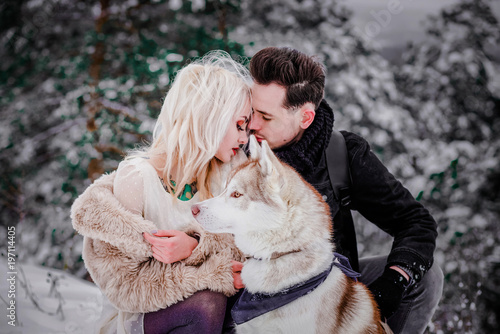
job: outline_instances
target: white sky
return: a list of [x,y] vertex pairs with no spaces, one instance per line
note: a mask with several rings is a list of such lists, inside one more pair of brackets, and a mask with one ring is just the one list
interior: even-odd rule
[[[365,37],[368,37],[381,46],[389,46],[405,44],[408,41],[412,40],[419,41],[424,35],[425,31],[424,26],[421,22],[430,14],[438,14],[440,9],[454,3],[458,2],[458,0],[339,0],[340,3],[353,10],[353,22],[357,28],[364,32]],[[500,1],[493,0],[490,4],[499,19],[500,17]],[[375,17],[378,13],[389,13],[389,16],[382,14],[377,22]],[[392,8],[392,12],[397,14],[391,14],[388,8]]]

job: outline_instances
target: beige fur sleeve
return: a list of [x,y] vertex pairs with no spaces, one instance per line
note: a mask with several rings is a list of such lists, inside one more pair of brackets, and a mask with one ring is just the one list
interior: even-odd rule
[[83,257],[86,266],[94,281],[112,304],[122,311],[143,313],[156,311],[167,307],[192,295],[194,292],[207,289],[223,293],[228,297],[235,293],[230,259],[232,255],[229,249],[224,250],[219,253],[213,254],[207,258],[198,266],[192,266],[179,262],[172,264],[161,263],[153,258],[149,258],[142,261],[138,261],[129,257],[108,243],[85,237],[84,244]]
[[[71,209],[71,218],[74,229],[82,235],[95,239],[104,241],[116,247],[131,256],[152,257],[151,246],[143,237],[142,233],[157,229],[154,223],[145,219],[141,216],[128,211],[113,194],[113,183],[116,172],[107,175],[103,175],[84,191],[74,202]],[[183,261],[189,265],[199,265],[211,254],[220,252],[226,249],[230,249],[234,259],[239,261],[243,259],[242,255],[235,245],[233,237],[228,234],[214,234],[206,232],[200,225],[190,227],[186,233],[200,236],[199,244],[195,249],[190,257]]]
[[206,232],[200,227],[199,229],[195,229],[185,232],[189,235],[194,235],[196,234],[200,236],[199,244],[193,251],[190,257],[182,261],[188,265],[200,265],[210,254],[226,252],[231,256],[230,260],[234,260],[242,262],[244,261],[244,255],[236,246],[234,242],[234,237],[230,234],[217,234]]
[[107,175],[103,175],[84,191],[74,202],[71,209],[71,217],[73,226],[76,231],[84,236],[104,241],[116,247],[131,256],[146,257],[152,256],[151,247],[149,243],[143,238],[142,233],[157,229],[154,223],[145,219],[141,216],[130,212],[123,206],[113,194],[113,183],[116,172]]
[[71,211],[73,227],[81,234],[85,236],[83,254],[85,264],[94,281],[111,302],[119,309],[130,312],[151,312],[166,307],[186,298],[197,291],[207,289],[223,293],[228,296],[233,295],[236,291],[233,285],[231,259],[242,260],[241,254],[235,246],[231,235],[218,235],[207,233],[199,226],[194,226],[186,233],[200,236],[199,244],[190,257],[174,264],[164,264],[152,258],[151,245],[143,238],[142,233],[156,229],[156,224],[126,210],[113,194],[113,184],[115,173],[103,176],[96,181],[74,202]]

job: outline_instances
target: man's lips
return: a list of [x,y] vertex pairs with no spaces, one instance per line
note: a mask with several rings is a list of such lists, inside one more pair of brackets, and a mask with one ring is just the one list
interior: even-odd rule
[[255,137],[256,139],[259,143],[263,141],[264,139],[264,138],[256,136]]

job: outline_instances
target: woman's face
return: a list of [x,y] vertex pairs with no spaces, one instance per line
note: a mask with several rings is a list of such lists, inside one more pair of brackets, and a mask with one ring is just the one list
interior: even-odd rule
[[230,124],[228,129],[215,155],[216,158],[225,163],[229,162],[232,157],[236,155],[237,151],[240,147],[240,145],[248,143],[247,131],[246,131],[248,123],[249,118],[251,113],[251,105],[249,101],[242,110],[238,111],[233,117]]

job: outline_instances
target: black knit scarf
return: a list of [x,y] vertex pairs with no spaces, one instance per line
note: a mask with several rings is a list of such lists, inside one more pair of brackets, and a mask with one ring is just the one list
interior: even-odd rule
[[302,175],[309,175],[318,164],[321,159],[323,153],[328,145],[332,132],[334,120],[333,110],[323,99],[316,112],[315,118],[313,122],[305,131],[301,139],[297,142],[274,151],[275,154],[284,162],[290,165]]

